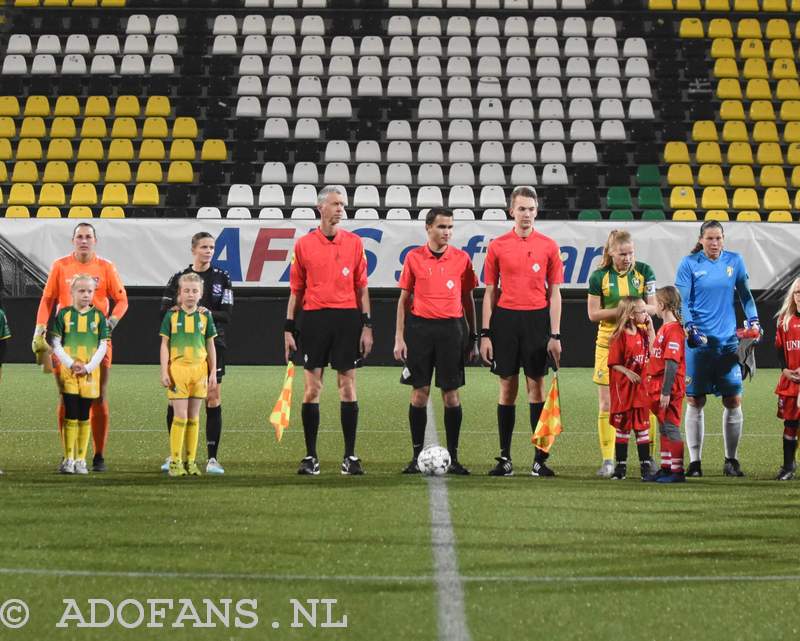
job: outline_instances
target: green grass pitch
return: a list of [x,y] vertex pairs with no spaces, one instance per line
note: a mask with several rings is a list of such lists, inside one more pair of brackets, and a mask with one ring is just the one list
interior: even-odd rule
[[[107,454],[109,473],[67,478],[54,473],[60,454],[53,418],[56,396],[53,381],[31,365],[5,365],[0,386],[0,536],[0,639],[49,641],[190,639],[200,641],[322,639],[437,640],[437,597],[432,550],[428,482],[398,474],[411,455],[407,425],[408,389],[399,385],[399,368],[367,368],[359,373],[360,426],[358,448],[367,476],[340,477],[341,443],[334,377],[329,373],[322,405],[321,476],[299,478],[294,471],[304,452],[299,410],[301,380],[296,380],[292,424],[279,445],[266,418],[282,384],[282,367],[230,367],[223,386],[224,427],[220,458],[227,470],[225,477],[170,480],[158,470],[167,452],[163,397],[156,366],[114,366],[110,390],[112,425]],[[564,370],[560,375],[565,433],[557,440],[551,460],[557,479],[528,477],[532,455],[526,405],[519,405],[514,450],[517,477],[496,479],[485,476],[496,454],[496,382],[486,370],[471,369],[461,398],[465,409],[460,458],[474,475],[446,480],[468,626],[473,639],[639,640],[794,639],[798,633],[795,598],[799,577],[797,558],[799,484],[771,481],[781,461],[781,424],[775,416],[775,371],[763,370],[745,387],[745,435],[739,452],[746,479],[723,479],[720,404],[712,400],[706,413],[705,478],[670,487],[642,485],[636,477],[616,483],[597,479],[596,392],[587,369]],[[74,599],[87,617],[89,598],[104,598],[117,605],[127,599],[190,599],[199,608],[204,599],[257,599],[258,624],[251,628],[171,628],[180,607],[168,611],[163,628],[125,628],[118,622],[107,628],[56,628],[65,610],[64,599]],[[347,628],[292,627],[292,599],[336,599],[332,621],[347,615]],[[31,617],[25,628],[3,628],[3,604],[14,597],[28,602]],[[135,608],[126,606],[127,621],[137,621]],[[441,403],[436,398],[437,424],[442,428]],[[629,468],[638,476],[633,446]]]

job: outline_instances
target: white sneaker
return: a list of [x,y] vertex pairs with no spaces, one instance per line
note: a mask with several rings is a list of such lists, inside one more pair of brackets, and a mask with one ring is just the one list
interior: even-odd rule
[[222,466],[218,462],[215,458],[212,458],[207,461],[206,472],[207,474],[220,475],[224,474],[225,472]]
[[614,473],[614,461],[607,459],[602,462],[600,467],[597,472],[597,475],[603,478],[610,478]]
[[164,462],[160,468],[161,472],[167,473],[169,470],[170,463],[171,461],[171,457],[167,457]]
[[75,474],[75,463],[73,459],[66,459],[62,461],[58,471],[62,474]]
[[87,466],[86,460],[75,460],[74,471],[75,474],[86,475],[89,473]]

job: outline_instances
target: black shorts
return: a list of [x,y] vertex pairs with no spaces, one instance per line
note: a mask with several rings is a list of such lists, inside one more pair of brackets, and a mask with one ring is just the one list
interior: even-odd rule
[[361,366],[360,339],[362,328],[360,311],[356,309],[320,309],[322,310],[304,311],[300,328],[300,343],[299,350],[303,360],[302,365],[308,370],[323,368],[330,363],[331,367],[341,373]]
[[435,386],[445,391],[457,389],[465,384],[465,364],[466,332],[464,318],[442,319],[427,319],[408,314],[404,334],[407,350],[407,356],[400,382],[411,386],[416,389],[430,385],[434,368],[436,372]]
[[221,382],[226,372],[226,347],[219,344],[220,343],[215,342],[216,356],[216,363],[217,367],[216,369],[217,383]]
[[491,317],[490,324],[493,352],[492,372],[501,377],[517,376],[521,365],[527,378],[538,378],[547,374],[547,345],[550,333],[549,308],[535,310],[512,310],[496,307]]

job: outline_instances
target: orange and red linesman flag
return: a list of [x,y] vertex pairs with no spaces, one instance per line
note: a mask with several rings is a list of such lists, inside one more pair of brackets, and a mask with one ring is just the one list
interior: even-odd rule
[[554,443],[556,436],[562,432],[560,397],[557,371],[553,376],[550,388],[541,414],[535,430],[531,438],[532,443],[539,449],[547,453]]
[[284,431],[289,426],[291,409],[292,395],[292,387],[294,376],[294,364],[290,361],[287,366],[284,382],[279,396],[268,419],[274,428],[277,441],[280,442]]

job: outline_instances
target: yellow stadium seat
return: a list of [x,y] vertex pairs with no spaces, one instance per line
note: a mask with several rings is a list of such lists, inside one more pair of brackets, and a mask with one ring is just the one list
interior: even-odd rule
[[792,216],[789,211],[782,211],[777,210],[773,211],[770,211],[768,215],[768,222],[776,222],[789,223],[793,222]]
[[0,116],[7,116],[14,117],[20,115],[20,108],[18,98],[15,96],[0,96]]
[[741,39],[750,38],[755,38],[762,39],[762,33],[760,23],[758,19],[749,18],[740,20],[737,25],[737,38]]
[[157,186],[152,183],[138,183],[135,188],[133,198],[133,205],[157,206],[160,199]]
[[100,218],[114,218],[116,219],[125,218],[125,214],[123,208],[118,206],[106,206],[101,209]]
[[790,180],[791,186],[796,188],[800,186],[800,166],[793,167],[792,174]]
[[70,205],[93,205],[97,204],[97,194],[95,185],[92,183],[75,183],[73,186],[70,198]]
[[65,95],[57,98],[53,113],[54,116],[76,117],[80,115],[80,108],[78,100],[76,96],[69,96]]
[[93,213],[91,208],[87,206],[74,206],[70,208],[67,217],[70,218],[93,218]]
[[711,55],[714,59],[721,58],[735,58],[736,56],[732,38],[716,38],[712,40]]
[[10,117],[4,116],[0,118],[0,138],[14,138],[16,135],[16,126],[14,120]]
[[227,150],[224,141],[219,139],[206,139],[203,144],[201,154],[201,160],[218,160],[223,161],[227,159]]
[[726,209],[729,207],[729,203],[726,190],[722,187],[716,186],[710,186],[703,189],[701,200],[701,207],[706,210],[713,209]]
[[676,186],[671,190],[670,199],[670,208],[674,210],[677,209],[696,209],[697,203],[693,188],[686,186]]
[[138,97],[131,95],[121,95],[116,100],[114,110],[115,117],[126,116],[130,116],[135,117],[139,115],[141,110]]
[[39,198],[39,205],[51,205],[58,206],[66,204],[66,198],[63,185],[59,183],[44,183],[40,189]]
[[4,162],[0,162],[0,182],[6,182],[8,179],[7,169],[5,164]]
[[747,38],[742,40],[740,46],[740,56],[742,59],[755,58],[765,58],[765,52],[763,42],[761,39]]
[[132,177],[131,169],[129,163],[125,161],[112,161],[107,164],[104,179],[106,183],[126,183],[131,181]]
[[751,58],[746,60],[743,68],[742,75],[745,79],[754,79],[752,78],[768,79],[769,75],[766,62],[763,58]]
[[43,0],[43,6],[48,6],[69,7],[69,0]]
[[758,0],[734,0],[734,11],[753,12],[759,11]]
[[6,218],[30,218],[29,208],[25,206],[18,206],[10,206],[6,209],[5,214]]
[[142,138],[166,138],[168,135],[168,129],[166,121],[163,117],[147,117],[144,122],[142,130]]
[[680,23],[679,34],[681,38],[704,38],[705,36],[702,21],[697,18],[683,18]]
[[139,154],[139,160],[162,160],[165,156],[165,151],[163,142],[159,139],[144,139],[141,144]]
[[739,210],[760,210],[760,205],[755,189],[749,188],[739,188],[734,191],[733,198],[733,208]]
[[796,193],[794,201],[794,209],[796,210],[800,209],[800,191],[799,189]]
[[784,187],[769,187],[765,192],[763,201],[764,209],[769,210],[787,210],[791,208],[791,205],[788,192]]
[[798,75],[796,66],[794,60],[789,58],[780,58],[775,60],[774,60],[772,68],[772,78],[777,80],[784,79],[797,79]]
[[780,140],[776,125],[773,121],[760,121],[755,123],[752,133],[753,141],[756,142],[777,142]]
[[126,0],[100,0],[100,7],[124,7],[126,4]]
[[780,116],[781,120],[788,122],[800,121],[800,100],[786,100],[781,103]]
[[716,210],[708,210],[704,216],[704,220],[715,220],[723,222],[730,220],[727,210],[714,209]]
[[10,205],[33,205],[36,201],[33,184],[23,183],[15,183],[11,185],[8,197],[7,204]]
[[761,217],[758,211],[747,210],[745,211],[741,211],[737,214],[736,219],[737,222],[761,222]]
[[[769,39],[791,39],[791,33],[788,22],[784,19],[780,18],[773,18],[768,20],[766,28],[766,37]],[[766,9],[766,4],[773,0],[764,0],[765,4],[765,11],[770,9]],[[783,2],[785,0],[778,0],[779,2]],[[781,11],[786,11],[786,9],[782,9]]]
[[715,142],[704,142],[698,144],[696,148],[695,157],[698,164],[722,164],[722,157],[719,145]]
[[786,179],[783,168],[782,166],[767,165],[762,167],[760,173],[759,182],[762,187],[786,187]]
[[71,117],[62,117],[64,116],[54,118],[51,124],[50,131],[50,136],[58,138],[73,138],[77,136],[77,131],[74,119]]
[[669,142],[665,144],[664,157],[664,161],[669,164],[680,163],[690,163],[688,148],[685,142]]
[[676,0],[676,10],[681,11],[701,11],[701,5],[700,0]]
[[723,100],[720,106],[720,118],[724,120],[745,120],[745,115],[743,105],[741,101],[737,100]]
[[44,182],[49,182],[66,183],[70,181],[70,171],[66,162],[62,161],[50,161],[46,163],[42,178]]
[[753,169],[751,165],[734,165],[730,167],[728,178],[728,184],[732,187],[755,187],[755,179]]
[[47,151],[47,160],[72,160],[73,156],[73,149],[71,140],[64,138],[55,138],[50,140]]
[[100,181],[100,173],[98,165],[95,160],[80,160],[76,163],[75,167],[73,179],[76,183],[81,182],[94,183]]
[[166,96],[150,96],[147,101],[145,108],[145,115],[155,117],[168,117],[171,112],[171,106],[169,98]]
[[739,164],[753,164],[753,156],[750,144],[745,142],[737,142],[731,143],[728,147],[727,156],[727,162],[732,165]]
[[93,116],[84,118],[81,128],[80,136],[83,138],[105,138],[108,134],[105,119],[101,117]]
[[720,79],[717,84],[716,94],[719,99],[734,99],[741,100],[743,96],[740,83],[738,79],[726,78],[724,79]]
[[694,177],[690,165],[682,163],[669,165],[667,177],[667,181],[669,185],[694,185]]
[[160,163],[156,161],[141,161],[138,167],[136,177],[136,182],[142,182],[159,183],[163,181],[163,171]]
[[125,185],[121,183],[107,183],[103,190],[101,201],[102,205],[127,205],[129,201],[127,189]]
[[789,144],[787,151],[787,160],[788,164],[796,166],[800,164],[800,142],[796,143],[794,142]]
[[794,56],[794,51],[790,39],[775,39],[770,43],[769,50],[769,56],[771,59],[790,58]]
[[732,58],[717,58],[714,64],[713,71],[715,78],[740,78],[740,72],[736,60]]
[[36,116],[32,116],[23,118],[19,133],[20,137],[39,138],[46,136],[46,128],[43,118]]
[[725,182],[720,165],[714,164],[704,164],[699,167],[697,182],[699,186],[724,186]]
[[16,158],[19,160],[40,160],[42,157],[42,147],[39,139],[25,139],[23,138],[19,140],[17,147],[17,154]]
[[692,133],[692,137],[695,142],[712,141],[716,142],[718,139],[718,135],[715,122],[713,121],[708,120],[704,121],[696,121],[693,126]]
[[193,161],[196,156],[196,152],[194,144],[192,140],[184,139],[174,139],[170,147],[170,160],[188,160]]
[[772,94],[769,82],[763,79],[752,79],[747,82],[745,93],[746,97],[751,100],[772,100]]
[[72,7],[94,7],[98,6],[98,0],[72,0]]
[[108,152],[108,160],[134,160],[134,151],[132,143],[130,139],[112,139],[109,145]]
[[723,127],[722,139],[727,142],[745,142],[749,140],[747,128],[744,122],[740,121],[726,121]]
[[756,160],[758,164],[765,165],[771,164],[776,165],[783,164],[783,157],[780,144],[773,142],[764,142],[759,144],[757,149]]
[[696,221],[697,217],[694,210],[675,210],[672,216],[672,221]]
[[708,24],[708,38],[733,38],[733,29],[731,26],[731,21],[726,18],[713,18]]
[[12,157],[12,150],[10,140],[6,139],[0,139],[0,160],[10,160]]
[[673,10],[674,8],[672,0],[648,0],[648,6],[649,10]]
[[107,96],[90,96],[86,99],[84,115],[88,117],[90,116],[105,117],[109,116],[111,112],[109,100]]
[[14,165],[12,171],[12,182],[17,183],[33,183],[38,182],[39,178],[38,168],[35,162],[31,161],[17,161]]
[[40,95],[34,95],[28,97],[25,104],[24,113],[25,116],[38,116],[45,117],[50,115],[50,107],[47,97]]
[[193,171],[191,163],[184,161],[174,161],[170,163],[168,171],[167,181],[171,183],[189,183],[193,182]]
[[14,0],[14,5],[18,7],[36,7],[40,5],[40,0]]
[[[787,3],[786,0],[763,0],[763,11],[768,12],[784,12],[788,11]],[[768,28],[766,33],[768,38],[772,37]]]
[[177,117],[173,124],[172,134],[173,138],[196,138],[198,134],[198,130],[196,122],[193,117]]
[[705,0],[705,7],[706,11],[729,11],[730,7],[729,0]]
[[776,91],[776,97],[780,100],[800,100],[800,83],[795,79],[783,79],[778,81]]
[[135,119],[128,117],[119,117],[114,119],[112,129],[111,136],[114,138],[134,138],[138,137],[138,130]]

